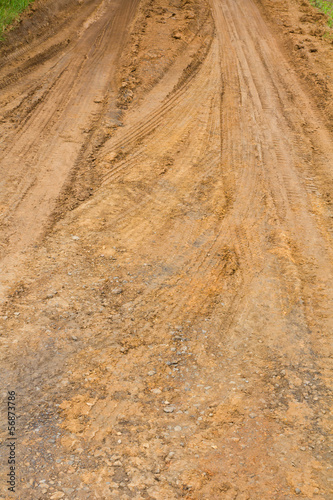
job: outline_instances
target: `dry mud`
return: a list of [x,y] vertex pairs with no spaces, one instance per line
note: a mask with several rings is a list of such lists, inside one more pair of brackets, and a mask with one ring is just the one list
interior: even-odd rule
[[[331,421],[333,286],[333,232],[332,43],[324,18],[306,2],[251,0],[102,0],[58,2],[37,1],[0,49],[1,175],[1,392],[4,402],[9,389],[17,392],[17,499],[124,499],[289,500],[296,498],[326,500],[332,499]],[[4,451],[1,458],[1,499],[11,498],[6,488],[7,463]],[[4,412],[0,426],[3,451],[8,435]]]

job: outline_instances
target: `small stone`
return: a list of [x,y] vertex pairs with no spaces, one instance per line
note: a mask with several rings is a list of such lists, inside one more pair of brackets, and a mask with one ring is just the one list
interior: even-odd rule
[[163,411],[166,413],[173,413],[175,409],[176,408],[172,406],[168,406],[164,408],[163,407]]
[[118,287],[116,289],[115,287],[112,291],[112,293],[116,295],[121,294],[123,293],[123,289]]
[[249,416],[251,419],[255,418],[257,415],[254,413],[250,413]]
[[80,239],[78,236],[72,236],[72,239],[76,241]]
[[78,339],[78,337],[74,335],[72,335],[71,338],[72,340],[77,341]]
[[165,457],[165,461],[169,461],[174,457],[175,453],[173,452],[169,452],[169,454]]
[[173,38],[177,39],[181,39],[182,37],[182,33],[178,31],[173,34]]
[[174,430],[178,432],[180,432],[182,430],[181,426],[175,426]]
[[157,373],[153,370],[151,371],[149,371],[148,374],[150,376],[152,376],[156,374]]
[[67,488],[63,487],[63,491],[67,494],[69,495],[74,492],[74,488]]
[[58,500],[64,497],[65,493],[61,491],[56,491],[58,492],[53,493],[50,498],[52,500]]
[[151,392],[155,394],[161,394],[162,391],[160,389],[156,388],[157,389],[152,389]]
[[117,467],[121,467],[123,465],[121,461],[120,460],[116,460],[113,464],[113,466]]
[[302,491],[298,488],[295,488],[295,492],[296,494],[300,494],[301,492]]

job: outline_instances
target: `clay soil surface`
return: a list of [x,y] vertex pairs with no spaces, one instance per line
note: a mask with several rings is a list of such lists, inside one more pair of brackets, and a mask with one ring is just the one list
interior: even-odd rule
[[[1,499],[126,499],[287,500],[296,498],[326,500],[333,499],[331,392],[332,386],[333,270],[333,38],[324,16],[303,0],[36,0],[0,47],[0,154],[1,380]],[[16,493],[7,490],[8,458],[7,391],[16,391]]]

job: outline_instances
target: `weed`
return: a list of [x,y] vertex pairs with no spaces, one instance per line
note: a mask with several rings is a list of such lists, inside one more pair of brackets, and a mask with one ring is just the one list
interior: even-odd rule
[[33,0],[0,0],[0,38],[3,39],[3,34],[8,25],[10,25],[19,15]]
[[333,3],[329,0],[310,0],[310,3],[323,12],[327,15],[328,19],[328,24],[332,29],[333,25]]

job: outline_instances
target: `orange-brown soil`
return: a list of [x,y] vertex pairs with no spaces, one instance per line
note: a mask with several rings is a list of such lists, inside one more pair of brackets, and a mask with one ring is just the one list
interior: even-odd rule
[[[17,393],[17,499],[126,499],[287,500],[296,498],[326,500],[332,499],[331,420],[333,293],[333,232],[332,43],[324,17],[306,2],[278,0],[101,0],[58,2],[43,0],[36,2],[0,49],[1,177],[1,396],[5,404],[8,389]],[[7,458],[1,454],[1,499],[11,498],[6,486]],[[0,427],[3,450],[8,436],[5,410]]]

